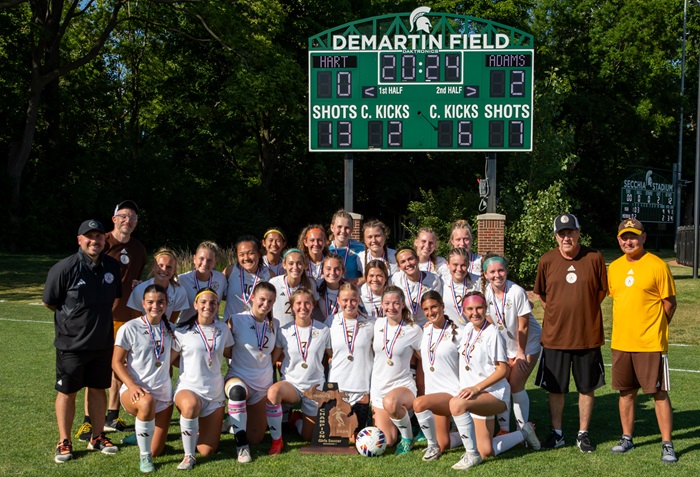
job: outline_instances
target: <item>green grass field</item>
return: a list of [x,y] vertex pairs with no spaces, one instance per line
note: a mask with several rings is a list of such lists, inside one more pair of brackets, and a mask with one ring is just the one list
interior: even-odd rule
[[[138,474],[138,448],[124,446],[115,456],[87,453],[85,443],[74,440],[74,461],[60,465],[52,461],[57,438],[54,408],[54,359],[52,313],[41,305],[41,295],[47,271],[60,257],[54,256],[0,254],[0,475],[88,475],[129,476]],[[624,455],[612,455],[608,449],[617,442],[621,433],[617,408],[617,396],[608,385],[598,391],[590,435],[598,447],[597,453],[582,455],[573,444],[578,424],[575,393],[568,396],[564,416],[564,431],[568,446],[552,451],[532,452],[519,447],[468,471],[471,476],[518,476],[541,475],[571,476],[592,475],[635,476],[651,475],[700,476],[700,414],[697,397],[700,392],[700,326],[697,322],[697,307],[700,303],[700,282],[691,279],[691,269],[673,266],[672,271],[676,277],[679,307],[670,329],[671,397],[674,409],[674,444],[680,460],[677,464],[665,465],[660,462],[660,439],[653,410],[653,401],[641,396],[637,412],[635,435],[636,449]],[[459,449],[449,451],[436,462],[424,463],[418,450],[405,457],[394,457],[390,449],[385,456],[369,459],[358,456],[333,456],[301,455],[297,449],[305,444],[287,436],[286,452],[275,458],[268,457],[269,438],[253,449],[254,463],[243,465],[236,463],[233,436],[224,434],[219,452],[213,457],[200,459],[192,474],[213,476],[244,475],[443,475],[457,472],[449,468],[462,455]],[[179,436],[179,414],[175,410],[165,455],[155,459],[158,475],[177,474],[175,467],[183,457]],[[528,386],[531,402],[531,419],[538,427],[538,434],[542,439],[549,433],[549,419],[546,394],[533,386],[532,379]],[[604,309],[607,338],[610,332],[610,301],[606,300]],[[74,433],[82,418],[82,393],[79,393]],[[117,443],[124,435],[115,432],[109,436]],[[607,346],[604,351],[605,362],[610,363],[610,351]],[[616,252],[610,250],[605,258],[616,258]],[[122,417],[132,424],[133,418],[122,412]],[[535,315],[540,319],[543,311],[536,307]]]

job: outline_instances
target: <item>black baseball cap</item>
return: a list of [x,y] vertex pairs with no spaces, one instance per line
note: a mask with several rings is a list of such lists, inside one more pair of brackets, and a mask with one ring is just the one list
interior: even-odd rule
[[574,215],[570,214],[563,214],[556,217],[554,221],[554,232],[555,234],[562,230],[570,229],[571,230],[580,230],[580,226],[578,220]]
[[94,219],[90,219],[83,222],[80,226],[78,231],[78,235],[84,235],[90,231],[95,230],[101,233],[106,233],[102,223]]
[[114,215],[116,215],[119,210],[127,208],[132,210],[136,213],[138,214],[139,210],[139,209],[136,203],[130,200],[126,200],[116,205],[113,216]]

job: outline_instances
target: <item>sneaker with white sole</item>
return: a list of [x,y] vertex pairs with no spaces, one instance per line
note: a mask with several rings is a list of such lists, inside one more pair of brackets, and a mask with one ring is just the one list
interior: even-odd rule
[[630,450],[634,449],[634,445],[632,441],[632,437],[627,435],[623,435],[618,444],[612,447],[611,450],[612,453],[624,453]]
[[478,465],[482,462],[483,459],[479,453],[465,452],[462,457],[457,463],[452,466],[452,469],[459,470],[465,470]]
[[117,417],[116,419],[110,421],[106,421],[104,427],[104,432],[134,432],[134,426],[129,425],[121,418]]
[[152,456],[149,454],[145,455],[140,455],[140,471],[143,473],[151,473],[155,472],[155,467],[152,460]]
[[541,447],[547,449],[553,449],[563,447],[565,443],[563,434],[558,434],[553,428],[550,434],[546,441],[541,444]]
[[662,443],[662,462],[667,463],[674,463],[678,461],[674,448],[672,443]]
[[423,461],[428,461],[437,460],[441,455],[441,451],[439,445],[429,445],[424,449],[424,455],[422,458]]
[[56,448],[55,455],[55,459],[54,459],[56,463],[63,463],[68,461],[73,458],[72,451],[72,444],[70,440],[66,439],[59,442]]
[[193,469],[196,462],[195,457],[190,455],[185,455],[184,459],[183,460],[177,467],[178,470],[189,470]]
[[579,448],[582,453],[591,453],[596,450],[596,446],[590,442],[590,438],[588,432],[584,431],[585,432],[579,432],[576,439],[576,444]]
[[237,449],[237,461],[240,463],[248,463],[252,462],[252,458],[249,447],[248,445],[244,445],[242,446],[238,446]]
[[110,455],[114,454],[118,452],[118,447],[113,444],[105,435],[104,431],[96,438],[92,437],[86,448],[89,450],[101,452],[103,454]]
[[530,446],[533,450],[537,451],[541,449],[541,445],[539,440],[536,435],[534,428],[531,422],[527,422],[522,426],[520,430],[521,430],[524,436],[526,441]]

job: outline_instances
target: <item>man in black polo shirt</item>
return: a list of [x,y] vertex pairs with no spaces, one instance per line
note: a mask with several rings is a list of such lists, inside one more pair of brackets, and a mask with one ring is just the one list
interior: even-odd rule
[[106,408],[105,390],[111,385],[111,361],[113,346],[112,306],[115,299],[121,297],[121,281],[119,264],[115,259],[104,254],[105,242],[105,229],[98,220],[87,220],[81,224],[78,233],[79,252],[57,263],[49,271],[43,295],[43,304],[54,312],[56,359],[56,388],[58,392],[55,405],[60,440],[56,449],[55,462],[61,463],[72,459],[71,428],[75,412],[76,393],[85,386],[89,395],[90,414],[93,418],[93,434],[87,448],[107,454],[114,454],[118,449],[105,436],[103,431]]

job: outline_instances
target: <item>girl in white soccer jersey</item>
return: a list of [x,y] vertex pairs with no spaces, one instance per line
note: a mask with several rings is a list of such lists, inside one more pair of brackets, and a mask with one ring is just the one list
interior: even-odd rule
[[419,260],[419,268],[423,271],[431,272],[437,274],[439,269],[443,268],[447,261],[442,257],[437,256],[436,251],[438,244],[438,239],[437,234],[430,228],[424,227],[419,229],[414,242],[414,247]]
[[291,308],[291,296],[294,291],[301,287],[316,291],[316,283],[308,278],[306,264],[303,253],[299,249],[293,248],[285,251],[282,257],[282,264],[286,273],[273,277],[269,283],[273,285],[276,290],[276,298],[273,310],[273,315],[279,322],[281,327],[294,320]]
[[345,269],[342,258],[334,253],[331,253],[323,259],[323,280],[318,287],[318,299],[317,308],[320,312],[315,315],[319,320],[324,322],[339,310],[337,301],[339,289],[344,280]]
[[233,336],[225,323],[217,319],[219,301],[216,292],[209,288],[204,288],[197,294],[194,304],[198,314],[187,321],[180,324],[174,332],[181,348],[179,353],[173,351],[173,363],[179,362],[180,373],[177,382],[174,401],[180,412],[180,423],[183,446],[185,456],[177,469],[184,470],[192,469],[195,464],[195,450],[203,456],[212,455],[218,448],[225,411],[226,399],[224,392],[224,381],[221,372],[223,358],[231,359],[232,354]]
[[[513,411],[518,429],[529,420],[529,398],[524,385],[539,359],[541,328],[532,313],[532,306],[524,289],[507,279],[507,268],[505,259],[495,254],[489,254],[484,257],[482,289],[487,301],[489,318],[504,337],[509,367],[507,378],[511,388]],[[498,416],[499,426],[502,431],[509,431],[510,417],[510,410],[508,409]]]
[[140,470],[145,473],[152,473],[155,469],[151,457],[162,454],[166,440],[173,408],[172,404],[172,385],[169,373],[171,353],[171,348],[179,351],[179,345],[175,340],[168,321],[162,318],[165,311],[167,300],[165,289],[158,285],[151,285],[146,288],[142,298],[142,306],[146,311],[146,315],[128,322],[118,330],[115,341],[112,365],[113,370],[123,384],[120,390],[121,402],[125,410],[136,417],[135,425],[136,439],[140,452]]
[[338,383],[338,390],[348,393],[348,401],[358,419],[358,426],[356,432],[362,429],[366,426],[369,411],[369,401],[370,381],[373,359],[372,342],[374,331],[374,321],[360,312],[360,294],[356,285],[348,283],[341,286],[338,298],[340,311],[331,318],[329,324],[332,353],[328,382]]
[[302,419],[298,421],[297,429],[304,440],[311,439],[318,410],[316,402],[301,394],[315,386],[322,387],[325,380],[323,362],[324,355],[330,351],[329,328],[324,324],[311,318],[315,304],[313,293],[307,289],[301,288],[292,293],[292,308],[295,320],[281,328],[277,336],[276,346],[271,359],[276,363],[283,354],[284,358],[281,369],[281,379],[269,388],[267,395],[270,404],[267,409],[268,425],[273,442],[269,451],[269,455],[278,455],[284,449],[281,435],[282,413],[282,404],[295,404],[301,401]]
[[182,311],[187,310],[189,306],[186,292],[179,284],[177,272],[177,260],[174,253],[169,248],[161,248],[154,255],[154,262],[152,270],[152,278],[141,283],[134,288],[126,305],[132,309],[132,316],[136,318],[145,314],[142,304],[142,298],[145,290],[149,285],[154,284],[160,285],[166,290],[167,298],[167,303],[165,313],[167,319],[174,323],[178,322],[179,316]]
[[385,263],[378,260],[373,260],[366,265],[364,278],[366,280],[360,288],[360,294],[362,302],[366,315],[372,319],[383,316],[381,305],[381,297],[389,281],[389,274]]
[[445,305],[445,314],[457,325],[463,328],[466,324],[466,320],[463,315],[462,310],[462,301],[464,296],[470,291],[478,290],[480,285],[480,276],[468,272],[470,252],[462,248],[453,248],[448,255],[447,267],[449,271],[448,277],[443,277],[443,286],[441,292]]
[[457,220],[452,226],[450,232],[450,243],[452,248],[464,248],[469,253],[468,258],[468,271],[477,276],[481,274],[481,256],[471,250],[471,248],[473,241],[473,236],[471,228],[466,220]]
[[419,270],[418,257],[413,248],[409,247],[400,247],[396,253],[397,262],[400,270],[391,277],[392,284],[402,289],[406,300],[406,305],[411,313],[414,321],[421,327],[427,322],[420,305],[421,296],[431,290],[442,291],[442,283],[439,277],[435,273]]
[[195,296],[202,288],[207,287],[216,291],[220,301],[223,299],[227,286],[227,281],[224,274],[215,269],[218,254],[221,250],[215,242],[205,241],[199,244],[193,257],[194,269],[188,272],[179,275],[178,279],[181,286],[187,295],[189,308],[181,313],[180,317],[180,321],[185,321],[197,314],[193,306]]
[[370,397],[375,425],[383,431],[387,440],[387,445],[392,446],[400,435],[400,440],[396,448],[396,454],[405,454],[410,451],[413,435],[409,413],[417,393],[417,388],[410,369],[411,360],[419,351],[423,329],[413,322],[412,316],[406,306],[403,292],[397,286],[388,286],[382,297],[382,307],[385,315],[375,320],[373,343],[374,357],[371,380]]
[[262,242],[263,250],[263,264],[268,267],[274,276],[278,276],[284,274],[284,269],[282,263],[282,253],[286,245],[286,237],[279,228],[274,227],[269,229],[264,233]]
[[416,398],[413,405],[417,420],[429,444],[422,459],[426,461],[437,459],[443,451],[450,448],[450,423],[449,402],[459,391],[459,344],[461,340],[460,329],[445,313],[443,298],[436,291],[429,291],[422,297],[421,306],[428,322],[424,328],[421,346],[421,356],[425,379],[425,394]]
[[450,400],[449,408],[465,448],[465,452],[459,462],[453,465],[454,469],[463,470],[479,464],[483,457],[498,455],[525,440],[536,450],[540,449],[540,444],[530,423],[526,423],[521,429],[509,434],[501,435],[492,438],[494,430],[494,415],[504,411],[510,390],[506,377],[508,370],[505,341],[495,326],[486,320],[487,303],[481,292],[470,292],[464,300],[464,312],[470,323],[465,327],[460,348],[459,377],[460,390],[455,397]]
[[317,224],[313,224],[306,227],[302,230],[299,237],[297,246],[303,253],[306,258],[307,270],[307,276],[318,283],[323,278],[322,267],[324,257],[329,254],[327,236],[322,226]]
[[353,220],[351,214],[341,208],[333,215],[330,226],[331,236],[331,240],[329,246],[329,251],[338,255],[342,260],[345,271],[344,278],[352,282],[356,282],[362,275],[357,262],[357,257],[359,253],[365,249],[364,244],[351,238],[353,226]]
[[232,431],[235,436],[238,462],[245,463],[252,461],[248,444],[258,445],[263,439],[267,426],[266,414],[267,392],[273,381],[273,370],[271,356],[279,330],[279,322],[271,316],[276,297],[275,287],[269,282],[260,282],[254,287],[252,299],[252,310],[233,316],[229,324],[235,341],[229,368],[225,378],[225,391],[228,398],[228,412],[231,417]]
[[384,223],[378,220],[372,220],[367,222],[363,226],[363,238],[366,248],[357,254],[357,264],[359,269],[363,276],[358,282],[358,284],[364,283],[364,276],[368,263],[374,260],[385,262],[389,275],[391,275],[398,270],[395,257],[395,250],[388,248],[386,244],[388,235],[388,229]]
[[237,257],[237,263],[226,268],[224,272],[228,279],[228,286],[226,296],[226,304],[224,312],[224,319],[226,320],[236,314],[250,311],[251,305],[252,291],[259,282],[268,281],[271,277],[270,270],[263,263],[260,244],[254,236],[241,236],[234,245]]

